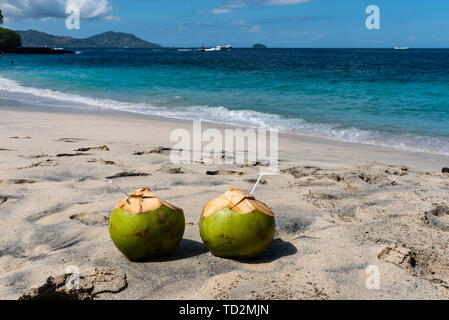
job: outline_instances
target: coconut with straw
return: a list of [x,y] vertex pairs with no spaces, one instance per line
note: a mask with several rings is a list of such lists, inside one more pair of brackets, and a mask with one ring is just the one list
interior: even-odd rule
[[209,202],[205,207],[201,216],[200,223],[200,234],[203,241],[212,253],[217,256],[227,258],[245,259],[257,257],[266,251],[270,245],[273,239],[275,230],[275,220],[273,212],[269,209],[267,205],[255,199],[254,195],[239,189],[232,188],[219,197]]

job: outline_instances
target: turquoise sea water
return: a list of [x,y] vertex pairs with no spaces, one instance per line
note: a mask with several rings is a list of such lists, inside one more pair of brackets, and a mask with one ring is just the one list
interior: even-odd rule
[[257,127],[277,128],[282,131],[324,137],[337,140],[389,146],[401,149],[449,154],[449,50],[327,49],[273,49],[263,50],[237,49],[227,52],[178,51],[167,49],[82,49],[75,55],[52,56],[38,55],[8,55],[0,59],[0,98],[12,98],[27,102],[120,110],[183,119],[202,119],[207,121]]

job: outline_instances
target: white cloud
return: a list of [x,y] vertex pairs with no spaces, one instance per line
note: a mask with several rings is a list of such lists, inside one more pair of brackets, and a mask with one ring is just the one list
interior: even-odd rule
[[230,13],[232,10],[228,8],[213,8],[215,9],[211,9],[210,12],[214,14],[223,14]]
[[63,18],[67,17],[66,10],[67,6],[76,6],[80,8],[81,19],[103,19],[105,18],[111,20],[118,19],[108,14],[112,11],[112,7],[108,0],[0,0],[0,10],[2,10],[4,16],[10,19],[36,19],[38,20],[54,18]]
[[206,13],[220,14],[229,13],[236,9],[245,7],[256,6],[273,6],[292,5],[313,1],[311,0],[223,0],[222,6],[209,10],[204,10],[199,13]]

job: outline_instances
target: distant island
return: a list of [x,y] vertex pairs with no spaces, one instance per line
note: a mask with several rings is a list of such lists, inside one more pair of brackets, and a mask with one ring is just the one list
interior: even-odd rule
[[163,46],[157,44],[148,42],[128,33],[107,32],[84,39],[80,39],[69,37],[56,36],[33,30],[26,31],[16,31],[21,37],[23,47],[39,47],[62,48],[72,48],[76,47],[81,48],[125,48],[123,47],[132,48],[159,48]]
[[260,44],[254,44],[253,47],[253,49],[266,49],[267,47],[266,45]]

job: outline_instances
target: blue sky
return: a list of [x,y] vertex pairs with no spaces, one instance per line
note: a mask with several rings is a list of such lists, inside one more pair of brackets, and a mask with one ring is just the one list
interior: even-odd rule
[[[237,47],[248,47],[255,43],[263,43],[271,47],[391,47],[395,45],[417,47],[449,47],[449,1],[445,0],[424,1],[420,0],[221,0],[14,0],[0,0],[0,7],[7,18],[5,26],[19,30],[34,29],[53,34],[77,37],[85,37],[110,30],[132,33],[146,40],[168,46],[200,46],[203,42],[207,46],[230,43]],[[65,26],[65,7],[67,3],[83,3],[81,25],[81,30],[67,30]],[[365,23],[367,16],[365,10],[368,5],[377,5],[380,9],[380,30],[366,30]]]

